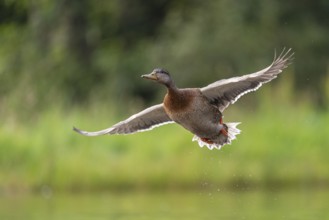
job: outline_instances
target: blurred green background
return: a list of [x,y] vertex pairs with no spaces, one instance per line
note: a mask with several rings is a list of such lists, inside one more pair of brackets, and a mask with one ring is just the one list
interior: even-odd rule
[[[1,0],[0,8],[0,195],[14,195],[41,194],[47,197],[55,193],[119,191],[186,191],[232,191],[296,189],[307,190],[327,189],[329,185],[329,139],[328,135],[329,111],[329,1],[321,0],[306,1],[278,0],[221,1],[173,0],[115,0],[111,1],[71,0]],[[163,67],[170,71],[179,87],[201,87],[219,79],[245,74],[260,70],[272,62],[275,50],[280,52],[284,47],[293,48],[295,55],[294,63],[278,78],[255,93],[247,95],[225,111],[225,121],[241,121],[242,134],[230,146],[226,146],[219,151],[200,148],[196,142],[190,142],[193,135],[176,125],[167,125],[148,132],[125,136],[109,136],[90,138],[78,135],[71,130],[73,125],[86,130],[97,130],[105,128],[151,105],[161,102],[166,89],[141,79],[140,75],[150,72],[154,67]]]

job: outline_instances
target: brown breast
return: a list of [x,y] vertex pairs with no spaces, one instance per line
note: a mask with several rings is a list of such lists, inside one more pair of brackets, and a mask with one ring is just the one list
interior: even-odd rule
[[194,98],[198,95],[198,91],[195,89],[182,89],[180,90],[168,90],[168,91],[164,98],[164,105],[165,109],[168,113],[186,111],[191,105]]

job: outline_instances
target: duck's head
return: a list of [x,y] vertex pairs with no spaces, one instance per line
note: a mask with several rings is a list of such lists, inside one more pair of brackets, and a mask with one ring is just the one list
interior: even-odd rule
[[160,68],[155,68],[150,74],[142,75],[141,77],[143,78],[152,80],[164,85],[168,87],[169,87],[173,86],[173,82],[170,75],[168,71],[165,70]]

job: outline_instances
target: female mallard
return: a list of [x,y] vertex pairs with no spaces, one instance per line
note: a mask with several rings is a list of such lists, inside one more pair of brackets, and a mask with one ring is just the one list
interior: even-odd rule
[[284,51],[266,68],[257,72],[239,77],[235,77],[217,81],[203,88],[187,88],[181,89],[176,86],[168,72],[162,69],[154,69],[150,74],[142,75],[143,78],[155,81],[167,87],[167,93],[164,98],[163,103],[148,108],[116,124],[111,127],[100,131],[92,132],[83,131],[76,128],[72,128],[77,132],[86,136],[95,136],[107,134],[129,134],[137,132],[149,130],[155,127],[168,123],[176,122],[194,134],[193,140],[198,141],[200,147],[206,146],[210,149],[216,148],[219,149],[226,144],[230,144],[241,131],[235,127],[240,123],[223,123],[222,117],[222,113],[229,105],[234,103],[243,95],[249,92],[257,90],[263,84],[268,82],[277,77],[278,74],[289,65],[293,57],[293,53],[290,53],[291,49]]

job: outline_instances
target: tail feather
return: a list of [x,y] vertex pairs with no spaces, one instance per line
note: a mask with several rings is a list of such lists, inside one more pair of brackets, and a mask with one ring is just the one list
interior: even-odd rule
[[232,123],[226,123],[226,124],[228,128],[228,140],[230,144],[232,140],[236,139],[236,135],[240,134],[241,133],[241,129],[240,131],[237,127],[238,124],[239,126],[240,122],[236,122]]
[[232,140],[236,139],[236,135],[240,134],[242,132],[236,127],[241,123],[239,122],[235,122],[233,123],[227,123],[223,124],[227,127],[227,130],[228,136],[224,136],[226,135],[220,133],[215,139],[211,139],[207,142],[206,142],[199,137],[195,135],[192,140],[193,141],[197,141],[200,147],[204,147],[205,146],[209,149],[211,150],[215,148],[217,149],[221,149],[222,146],[226,144],[231,144]]

